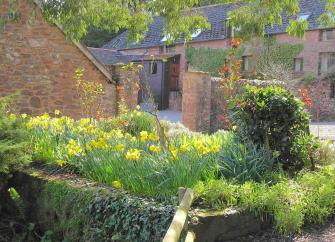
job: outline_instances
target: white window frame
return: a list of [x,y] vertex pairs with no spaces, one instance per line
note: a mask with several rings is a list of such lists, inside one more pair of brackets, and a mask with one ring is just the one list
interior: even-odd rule
[[198,30],[192,31],[191,35],[192,39],[197,37],[201,34],[202,30],[200,29],[196,29]]
[[309,13],[303,13],[298,15],[296,20],[300,22],[306,21],[310,18],[311,14]]

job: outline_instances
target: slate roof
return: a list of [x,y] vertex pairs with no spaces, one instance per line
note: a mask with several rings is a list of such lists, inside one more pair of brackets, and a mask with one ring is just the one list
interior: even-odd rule
[[122,53],[117,50],[112,49],[96,48],[88,48],[92,53],[102,64],[107,65],[122,64],[126,64],[130,62],[131,61],[136,60],[141,57],[140,56],[134,55],[126,55]]
[[[191,13],[202,15],[208,18],[208,21],[211,25],[211,29],[202,31],[199,35],[190,42],[206,41],[209,40],[224,39],[224,23],[227,18],[228,12],[238,7],[238,5],[212,5],[193,9]],[[145,36],[144,40],[138,44],[134,44],[128,43],[128,32],[124,31],[109,42],[102,47],[110,50],[111,48],[118,49],[141,48],[165,45],[165,43],[161,41],[163,37],[163,28],[164,20],[160,17],[156,17],[153,22],[149,27],[149,29]],[[309,30],[318,29],[319,25],[317,20],[320,15],[324,12],[326,1],[314,0],[300,0],[300,14],[310,14],[308,19],[309,23]],[[282,26],[276,25],[271,29],[267,29],[267,33],[271,34],[282,33],[286,32],[286,28],[289,22],[289,18],[283,12],[283,22]],[[184,43],[183,39],[175,43]]]
[[[123,54],[123,53],[119,51],[114,49],[92,48],[88,48],[90,51],[95,57],[97,59],[103,64],[105,65],[126,64],[130,62],[139,62],[143,60],[144,61],[151,61],[153,58],[153,56],[147,55],[135,55]],[[176,56],[175,54],[168,54],[164,55],[155,55],[153,59],[158,60],[167,59]]]

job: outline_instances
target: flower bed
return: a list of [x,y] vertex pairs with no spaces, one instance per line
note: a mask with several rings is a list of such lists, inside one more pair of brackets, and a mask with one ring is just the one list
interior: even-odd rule
[[[30,133],[34,160],[64,172],[74,172],[86,178],[137,194],[173,204],[177,203],[176,194],[179,187],[190,187],[196,192],[195,206],[220,210],[231,207],[239,207],[250,211],[259,217],[273,220],[278,231],[284,234],[298,232],[306,222],[322,223],[334,212],[335,194],[335,186],[334,149],[328,144],[321,144],[308,134],[308,118],[304,112],[302,104],[284,90],[268,87],[261,91],[251,89],[248,95],[258,100],[254,101],[247,95],[245,105],[239,105],[238,128],[228,132],[219,132],[209,135],[190,132],[186,129],[164,124],[158,125],[153,117],[138,110],[131,112],[125,112],[119,117],[99,120],[87,119],[76,120],[63,116],[57,110],[51,118],[48,114],[35,117],[9,115],[7,119],[22,123]],[[288,111],[276,116],[277,107]],[[285,115],[291,115],[290,122],[286,122]],[[252,124],[257,128],[250,128]]]

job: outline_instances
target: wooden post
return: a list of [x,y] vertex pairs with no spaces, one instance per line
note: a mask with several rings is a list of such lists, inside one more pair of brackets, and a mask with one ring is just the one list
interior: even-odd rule
[[188,212],[190,208],[193,201],[194,196],[192,190],[190,189],[186,189],[186,191],[180,204],[174,216],[170,226],[163,240],[163,242],[179,242],[179,239],[182,231],[187,220]]
[[185,241],[186,242],[194,242],[196,237],[195,238],[195,233],[192,231],[188,231]]

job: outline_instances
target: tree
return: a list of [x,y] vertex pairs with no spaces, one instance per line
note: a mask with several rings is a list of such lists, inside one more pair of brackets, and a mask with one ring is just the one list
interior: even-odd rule
[[[95,27],[112,32],[117,32],[122,28],[128,29],[130,41],[139,41],[143,38],[143,34],[148,30],[148,26],[152,21],[154,16],[161,16],[165,19],[164,30],[164,34],[169,37],[170,43],[174,40],[179,39],[185,34],[187,40],[191,40],[191,33],[200,28],[204,29],[210,27],[205,17],[188,13],[192,7],[207,3],[236,4],[236,8],[229,13],[230,21],[230,25],[242,27],[240,33],[245,36],[249,35],[264,36],[266,28],[277,24],[282,25],[282,13],[285,12],[289,16],[294,16],[299,13],[299,0],[199,0],[186,0],[182,1],[176,0],[69,0],[44,0],[42,4],[45,14],[50,20],[55,21],[63,25],[70,37],[79,40],[86,34],[89,28]],[[326,1],[326,10],[319,20],[321,26],[326,26],[335,25],[335,0],[315,0],[316,1]],[[302,21],[291,19],[287,28],[287,32],[291,35],[303,37],[305,31],[308,27],[308,21]]]

